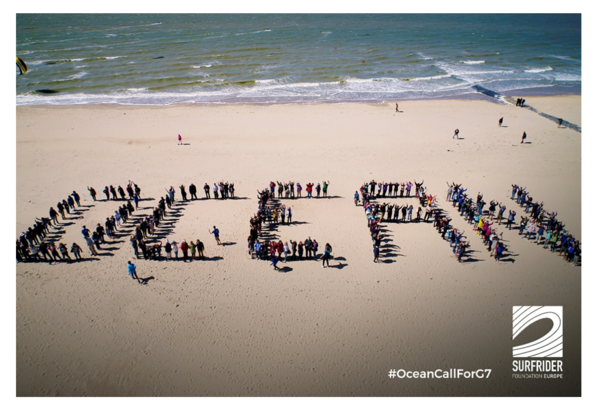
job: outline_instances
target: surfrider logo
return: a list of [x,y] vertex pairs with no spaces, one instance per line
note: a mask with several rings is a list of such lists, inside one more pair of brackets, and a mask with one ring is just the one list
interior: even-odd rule
[[526,328],[537,321],[544,319],[550,319],[553,325],[549,332],[540,338],[528,343],[517,346],[513,346],[513,357],[518,358],[558,358],[563,356],[563,323],[562,325],[563,310],[563,306],[513,306],[513,340]]

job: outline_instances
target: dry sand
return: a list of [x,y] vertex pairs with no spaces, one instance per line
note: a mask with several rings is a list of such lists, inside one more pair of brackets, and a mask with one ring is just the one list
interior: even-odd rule
[[[235,183],[237,200],[177,203],[180,213],[169,220],[169,240],[200,239],[206,244],[209,261],[181,262],[136,261],[140,278],[154,277],[143,286],[128,277],[126,263],[134,256],[126,236],[109,245],[96,260],[70,264],[17,263],[17,394],[21,396],[60,395],[127,396],[268,395],[396,395],[580,395],[581,351],[581,270],[501,226],[510,254],[506,262],[495,262],[451,204],[443,201],[447,182],[461,182],[473,197],[480,191],[488,202],[494,198],[523,216],[523,212],[509,197],[510,184],[524,185],[547,210],[556,211],[575,237],[581,238],[581,133],[562,128],[530,110],[480,101],[443,100],[400,102],[401,113],[395,112],[395,104],[246,105],[147,107],[94,106],[72,107],[17,107],[17,235],[75,189],[83,196],[82,213],[60,235],[60,242],[78,242],[89,255],[80,232],[82,225],[94,226],[115,211],[115,202],[93,202],[85,187],[94,186],[101,200],[104,185],[124,185],[131,179],[142,188],[142,207],[155,206],[167,187],[195,183],[203,199],[202,185],[225,179]],[[354,206],[352,196],[362,183],[369,181],[424,181],[429,193],[437,194],[456,227],[467,230],[477,262],[458,264],[449,247],[429,224],[388,224],[391,245],[377,264],[372,262],[372,246],[362,209]],[[275,273],[265,261],[250,260],[245,251],[250,219],[256,209],[256,190],[265,188],[270,180],[330,181],[330,199],[298,199],[283,202],[294,207],[296,225],[279,227],[273,233],[284,240],[312,238],[333,245],[336,268],[323,269],[317,261],[290,262],[288,273]],[[518,380],[512,378],[511,308],[516,305],[560,305],[564,306],[565,378],[561,380]],[[492,368],[490,380],[429,380],[388,379],[390,368],[416,370],[455,368]],[[538,110],[581,125],[581,96],[526,98]],[[228,246],[218,247],[207,230],[216,224]],[[527,131],[529,144],[520,144],[522,131]],[[177,146],[177,134],[182,134],[186,146]],[[133,215],[139,217],[152,211],[147,207]],[[463,140],[451,139],[457,127]],[[497,127],[498,118],[504,117],[504,128]]]

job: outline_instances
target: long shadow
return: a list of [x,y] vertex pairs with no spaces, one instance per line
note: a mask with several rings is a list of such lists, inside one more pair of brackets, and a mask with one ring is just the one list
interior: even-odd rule
[[156,279],[152,276],[145,278],[140,278],[140,283],[146,285],[147,285],[148,281]]
[[349,265],[345,263],[340,263],[337,265],[331,265],[327,268],[331,268],[340,269],[340,270]]
[[98,250],[105,251],[112,251],[117,250],[120,248],[118,247],[103,247],[100,249]]
[[205,258],[201,260],[204,261],[214,261],[223,260],[223,257],[217,256],[213,256],[215,257],[205,257]]
[[385,263],[387,264],[394,263],[397,261],[395,260],[387,259],[381,260],[380,258],[379,262]]
[[99,261],[101,258],[90,257],[86,257],[88,258],[83,258],[78,260],[74,258],[70,259],[54,260],[48,259],[44,260],[43,258],[37,259],[33,258],[29,258],[18,263],[25,263],[29,264],[31,263],[42,264],[42,263],[51,265],[64,264],[75,264],[94,261]]
[[293,269],[289,267],[285,266],[285,267],[280,268],[276,271],[278,272],[283,273],[285,273],[293,271]]

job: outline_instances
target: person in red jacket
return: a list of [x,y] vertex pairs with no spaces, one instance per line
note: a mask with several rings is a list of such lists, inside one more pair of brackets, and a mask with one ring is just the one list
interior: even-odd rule
[[188,251],[189,247],[186,241],[184,240],[183,240],[180,245],[180,249],[181,249],[183,253],[183,257],[185,261],[188,257]]
[[308,198],[312,198],[312,189],[314,185],[314,183],[307,183],[306,186],[307,196]]

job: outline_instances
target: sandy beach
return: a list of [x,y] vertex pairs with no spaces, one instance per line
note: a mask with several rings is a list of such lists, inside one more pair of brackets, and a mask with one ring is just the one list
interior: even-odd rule
[[[205,243],[208,260],[188,262],[135,260],[126,235],[107,245],[95,259],[76,263],[17,263],[16,268],[17,308],[17,396],[25,396],[472,396],[550,395],[573,396],[581,395],[581,269],[501,226],[509,252],[505,260],[496,263],[474,231],[445,198],[448,182],[462,183],[474,198],[480,191],[488,203],[494,199],[523,216],[525,211],[510,199],[511,184],[523,185],[549,211],[556,211],[570,233],[581,239],[581,134],[525,108],[472,100],[425,100],[394,103],[373,103],[192,106],[66,106],[17,108],[17,236],[75,189],[82,197],[82,206],[53,237],[59,242],[78,243],[90,257],[80,230],[103,222],[123,202],[93,201],[85,188],[93,186],[102,200],[104,185],[126,185],[130,179],[140,186],[143,200],[135,218],[150,214],[167,188],[193,183],[199,188],[199,201],[179,202],[167,221],[170,240],[199,239]],[[363,208],[354,206],[353,193],[370,180],[394,182],[421,181],[471,242],[473,262],[458,264],[449,245],[429,223],[385,224],[390,246],[375,264]],[[322,268],[319,261],[288,262],[288,273],[273,272],[267,261],[251,260],[246,251],[250,220],[257,208],[257,191],[266,188],[270,181],[330,182],[329,198],[282,200],[293,207],[295,224],[278,227],[271,232],[283,241],[312,239],[333,245],[332,268]],[[512,307],[519,305],[560,305],[564,308],[565,377],[560,380],[512,380]],[[468,380],[389,379],[390,368],[411,370],[491,368],[494,379]],[[527,97],[526,105],[581,127],[581,96]],[[237,199],[205,200],[202,185],[221,181],[235,182]],[[133,260],[147,285],[139,285],[127,275],[127,260]],[[216,225],[226,246],[216,246],[209,229]],[[415,197],[390,201],[419,205]],[[177,145],[177,135],[182,134],[184,145]],[[458,127],[461,140],[451,138]],[[527,143],[519,144],[525,130]]]

